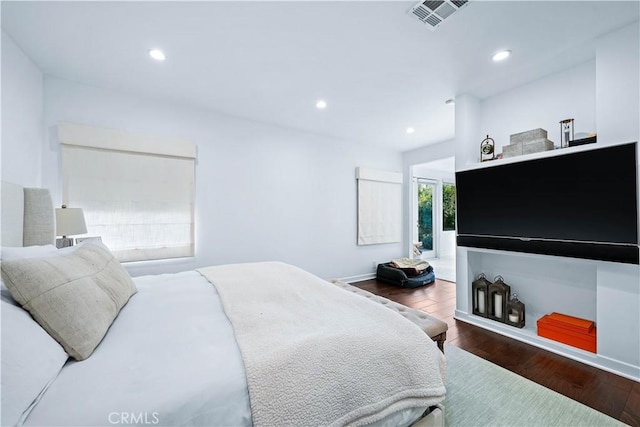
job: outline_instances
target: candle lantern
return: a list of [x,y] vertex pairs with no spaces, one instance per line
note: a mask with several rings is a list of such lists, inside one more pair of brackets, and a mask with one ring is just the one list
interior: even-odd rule
[[506,314],[506,306],[510,296],[510,286],[506,284],[501,276],[496,276],[493,283],[488,288],[488,318],[505,323],[507,317]]
[[561,133],[561,142],[560,147],[565,148],[570,146],[570,141],[574,140],[574,119],[567,119],[560,121]]
[[506,323],[510,325],[515,327],[522,328],[525,326],[525,304],[520,301],[515,293],[511,297],[507,303],[506,308]]
[[480,273],[477,277],[475,281],[472,282],[472,300],[473,308],[472,310],[473,314],[478,315],[483,317],[487,317],[488,313],[488,288],[491,283],[485,277],[484,273]]

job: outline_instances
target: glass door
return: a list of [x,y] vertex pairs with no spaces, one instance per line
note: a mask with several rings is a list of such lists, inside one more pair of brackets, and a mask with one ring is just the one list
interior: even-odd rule
[[414,258],[434,258],[436,255],[436,243],[437,233],[435,233],[437,220],[435,214],[438,204],[436,200],[437,181],[434,181],[420,178],[416,178],[414,182],[415,191],[414,196],[415,204],[414,213],[415,223],[413,240],[414,252]]

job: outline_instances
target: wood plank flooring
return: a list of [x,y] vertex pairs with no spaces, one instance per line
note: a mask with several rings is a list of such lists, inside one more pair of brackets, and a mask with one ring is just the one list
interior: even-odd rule
[[432,285],[414,289],[407,289],[385,284],[374,279],[355,283],[354,285],[386,298],[423,311],[447,322],[449,326],[446,342],[470,352],[491,362],[630,425],[640,427],[640,383],[610,373],[483,329],[454,319],[456,299],[456,289],[454,283],[438,280]]

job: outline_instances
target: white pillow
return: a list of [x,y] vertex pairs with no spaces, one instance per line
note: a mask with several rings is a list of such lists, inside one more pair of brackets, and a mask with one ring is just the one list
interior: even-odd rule
[[[2,247],[0,250],[0,257],[2,260],[34,258],[52,255],[57,253],[57,248],[53,245],[45,245],[39,246],[18,247]],[[0,278],[0,299],[14,305],[18,305],[11,295],[9,291]]]
[[0,301],[2,338],[1,361],[1,425],[15,425],[28,415],[31,405],[46,389],[51,382],[56,378],[68,358],[63,348],[43,329],[36,323],[26,311],[5,301]]
[[69,253],[57,252],[53,255],[38,258],[6,260],[2,265],[2,278],[16,301],[57,341],[61,344],[69,355],[77,360],[83,360],[90,356],[102,339],[122,308],[136,291],[135,285],[129,275],[106,247],[97,241],[88,241]]

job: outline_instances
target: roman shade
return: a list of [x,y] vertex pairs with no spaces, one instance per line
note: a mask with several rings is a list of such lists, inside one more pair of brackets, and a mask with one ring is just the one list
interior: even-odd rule
[[402,237],[402,174],[398,173],[362,168],[356,168],[356,175],[358,186],[358,245],[400,242]]
[[133,261],[194,256],[194,182],[196,147],[192,142],[121,131],[60,122],[58,129],[58,137],[62,146],[63,202],[70,207],[83,208],[89,236],[100,236],[119,261]]

